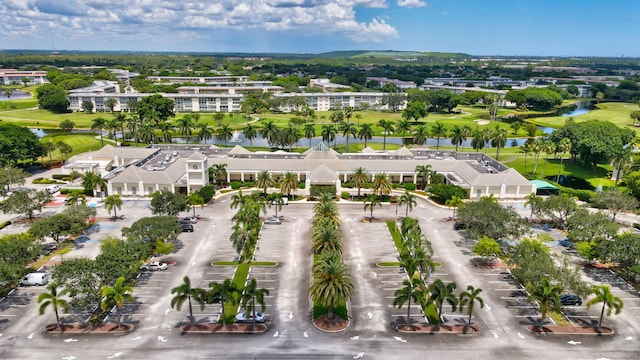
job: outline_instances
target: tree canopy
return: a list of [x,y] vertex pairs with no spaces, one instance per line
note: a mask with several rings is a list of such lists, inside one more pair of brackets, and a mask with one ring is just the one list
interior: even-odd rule
[[21,161],[32,160],[38,157],[45,155],[45,149],[36,135],[27,128],[11,124],[2,124],[0,127],[0,165],[12,164]]

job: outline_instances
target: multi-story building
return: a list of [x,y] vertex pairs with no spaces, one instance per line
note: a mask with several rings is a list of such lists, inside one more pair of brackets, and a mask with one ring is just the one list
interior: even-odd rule
[[21,85],[26,83],[24,79],[28,79],[27,85],[41,85],[46,83],[47,71],[24,71],[13,69],[4,69],[0,68],[0,85]]

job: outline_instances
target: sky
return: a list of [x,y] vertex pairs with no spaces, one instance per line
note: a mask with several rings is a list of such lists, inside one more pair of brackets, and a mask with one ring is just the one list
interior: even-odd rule
[[457,52],[475,55],[584,56],[640,56],[640,42],[637,37],[640,27],[640,0],[229,0],[0,0],[0,49],[75,50],[106,51],[292,53],[319,53],[342,50],[380,50]]

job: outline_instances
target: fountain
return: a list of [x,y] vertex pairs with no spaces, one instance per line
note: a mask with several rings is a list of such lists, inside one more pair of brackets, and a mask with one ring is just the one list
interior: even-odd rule
[[242,139],[240,139],[240,132],[236,130],[236,131],[233,132],[232,137],[230,141],[232,143],[238,143],[242,142]]

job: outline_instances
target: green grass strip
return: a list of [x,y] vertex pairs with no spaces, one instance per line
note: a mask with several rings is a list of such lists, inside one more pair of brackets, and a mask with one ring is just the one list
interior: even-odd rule
[[380,262],[376,264],[376,265],[380,267],[396,267],[400,266],[400,262]]
[[386,222],[386,223],[393,240],[397,250],[400,254],[402,251],[403,245],[402,236],[395,222],[395,221],[390,220]]
[[214,261],[216,262],[212,262],[212,266],[235,266],[239,264],[237,261]]
[[277,266],[278,264],[277,262],[267,261],[257,261],[255,262],[249,262],[248,264],[251,266],[259,266],[266,267],[273,266]]

